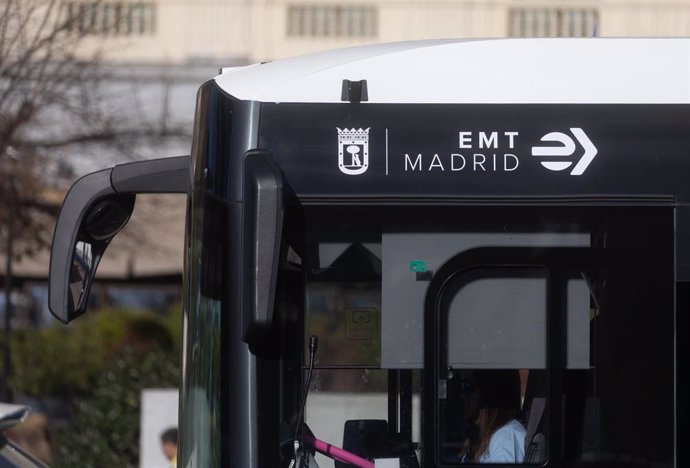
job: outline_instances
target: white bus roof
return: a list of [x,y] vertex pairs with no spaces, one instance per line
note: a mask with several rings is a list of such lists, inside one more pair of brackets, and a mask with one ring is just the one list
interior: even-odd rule
[[593,39],[534,39],[454,40],[420,41],[364,46],[323,52],[235,69],[227,69],[215,79],[220,88],[238,99],[269,102],[340,103],[343,79],[367,81],[369,103],[542,103],[653,104],[688,103],[690,82],[689,39]]

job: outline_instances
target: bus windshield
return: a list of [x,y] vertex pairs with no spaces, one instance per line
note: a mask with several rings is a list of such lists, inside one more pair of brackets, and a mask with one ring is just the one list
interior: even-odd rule
[[[419,206],[334,208],[330,206],[296,206],[287,209],[283,254],[279,270],[275,323],[269,342],[255,348],[259,369],[256,404],[259,411],[260,466],[288,466],[292,455],[292,441],[309,365],[308,337],[318,336],[319,346],[305,412],[306,424],[316,438],[371,459],[384,458],[408,459],[406,466],[451,466],[470,463],[558,464],[575,462],[628,463],[637,466],[671,463],[673,406],[672,336],[673,324],[671,295],[663,294],[673,276],[671,210],[662,208],[594,208],[582,209],[429,207]],[[191,278],[198,278],[195,315],[189,315],[187,359],[200,368],[220,369],[216,372],[200,372],[187,379],[184,414],[192,415],[187,422],[208,433],[208,461],[220,456],[221,440],[214,439],[212,428],[228,417],[219,404],[238,390],[223,384],[223,374],[232,374],[232,361],[218,344],[230,301],[221,279],[233,276],[223,261],[223,245],[229,245],[223,206],[208,200],[203,242],[196,242],[202,262]],[[318,467],[345,466],[317,453]],[[637,425],[620,425],[634,414]],[[639,381],[654,382],[654,386],[640,386]]]

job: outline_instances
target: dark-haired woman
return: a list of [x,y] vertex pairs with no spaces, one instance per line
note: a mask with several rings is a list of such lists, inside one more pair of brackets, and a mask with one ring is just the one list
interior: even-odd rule
[[520,384],[518,371],[509,370],[475,371],[473,377],[478,387],[480,402],[478,416],[476,420],[477,430],[476,435],[470,446],[469,457],[471,461],[478,463],[522,463],[524,459],[524,448],[526,431],[523,425],[517,419],[520,409]]

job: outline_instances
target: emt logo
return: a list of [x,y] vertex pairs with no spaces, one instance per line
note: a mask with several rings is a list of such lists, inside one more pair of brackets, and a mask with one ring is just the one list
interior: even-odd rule
[[[558,145],[546,146],[534,146],[532,149],[532,156],[547,158],[547,160],[541,162],[541,165],[550,170],[555,171],[562,171],[571,167],[574,162],[570,157],[576,152],[577,148],[574,140],[568,134],[560,132],[552,132],[545,135],[541,138],[541,142],[551,142],[558,143]],[[581,128],[570,128],[570,131],[584,151],[570,173],[570,175],[577,176],[582,175],[597,154],[597,149]]]

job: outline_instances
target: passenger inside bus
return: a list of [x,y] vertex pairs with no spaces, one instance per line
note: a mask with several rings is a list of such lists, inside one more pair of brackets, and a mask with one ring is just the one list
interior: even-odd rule
[[469,441],[469,448],[467,454],[469,461],[480,463],[521,463],[524,458],[524,445],[526,429],[517,419],[520,411],[520,382],[518,370],[478,370],[473,373],[472,378],[476,384],[479,403],[475,421],[476,429]]
[[[442,424],[446,436],[442,444],[446,449],[444,459],[448,464],[467,463],[523,463],[525,456],[525,442],[526,430],[520,421],[521,396],[520,377],[517,370],[507,369],[495,370],[453,370],[451,397],[443,409],[447,416]],[[463,448],[453,450],[453,446]]]

